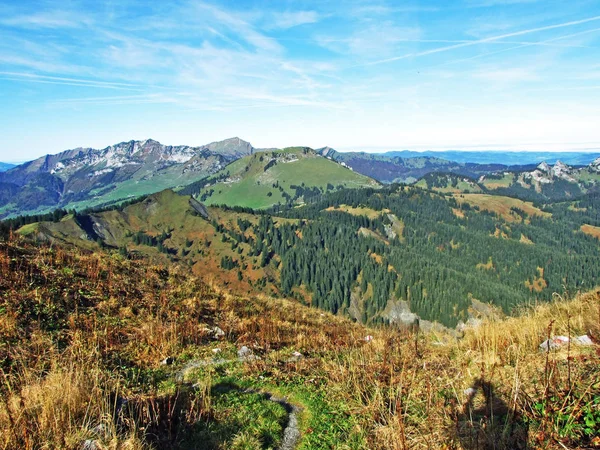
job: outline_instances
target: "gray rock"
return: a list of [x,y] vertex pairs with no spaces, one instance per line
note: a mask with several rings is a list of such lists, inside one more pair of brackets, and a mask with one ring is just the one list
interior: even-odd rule
[[556,336],[553,338],[545,340],[540,346],[540,351],[556,350],[560,348],[567,344],[570,339],[566,336]]
[[390,301],[384,312],[385,316],[388,318],[390,322],[409,327],[413,326],[417,326],[419,323],[419,318],[416,314],[411,312],[409,307],[408,302],[400,300],[396,301]]
[[588,335],[583,335],[576,338],[575,337],[575,342],[580,345],[585,346],[589,346],[593,345],[593,341],[591,339]]
[[212,331],[217,338],[225,336],[225,332],[220,328],[221,327],[215,326]]
[[288,359],[288,362],[297,362],[303,358],[305,357],[299,352],[295,351],[294,353],[293,351],[291,358]]
[[242,346],[238,351],[238,357],[242,359],[246,359],[251,358],[253,353],[251,349],[250,349],[246,346]]

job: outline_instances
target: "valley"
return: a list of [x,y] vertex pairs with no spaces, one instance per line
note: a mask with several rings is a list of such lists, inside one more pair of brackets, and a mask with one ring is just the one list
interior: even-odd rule
[[[205,281],[219,279],[231,290],[240,294],[259,293],[289,297],[340,315],[348,315],[365,324],[395,323],[388,308],[398,301],[422,322],[437,322],[452,328],[471,319],[473,301],[479,301],[493,305],[505,314],[512,314],[523,304],[551,300],[554,293],[565,289],[575,292],[597,284],[600,267],[596,258],[600,243],[591,230],[600,225],[597,213],[590,217],[590,210],[597,211],[597,197],[589,197],[593,205],[580,212],[579,203],[547,205],[542,209],[522,200],[486,194],[435,193],[420,188],[394,185],[388,187],[345,189],[308,198],[305,206],[299,208],[293,203],[263,211],[253,210],[245,206],[201,207],[202,203],[192,197],[167,190],[120,209],[66,215],[59,220],[25,225],[18,233],[33,238],[90,249],[111,248],[128,255],[138,254],[182,264]],[[533,290],[531,286],[542,270],[543,287]]]

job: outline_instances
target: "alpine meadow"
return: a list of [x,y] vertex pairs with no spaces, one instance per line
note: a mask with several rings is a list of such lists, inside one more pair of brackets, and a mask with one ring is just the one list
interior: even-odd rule
[[591,0],[512,0],[293,2],[189,0],[161,3],[144,1],[0,1],[0,253],[0,449],[135,450],[417,450],[600,449],[600,180],[599,91],[600,5]]

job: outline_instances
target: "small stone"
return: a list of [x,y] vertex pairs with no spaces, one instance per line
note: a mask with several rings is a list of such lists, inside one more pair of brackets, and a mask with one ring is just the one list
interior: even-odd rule
[[569,342],[569,338],[566,336],[555,336],[554,338],[548,339],[539,346],[541,351],[555,350],[560,348]]
[[470,398],[476,395],[477,391],[477,389],[476,389],[472,387],[468,388],[463,391],[466,396]]
[[588,335],[583,335],[576,338],[575,339],[576,343],[580,345],[586,346],[590,346],[593,345],[593,341],[591,339]]
[[294,352],[293,352],[292,356],[299,359],[302,358],[303,358],[303,356],[300,352],[296,351]]
[[238,357],[244,359],[246,359],[252,356],[252,350],[251,350],[246,346],[242,346],[238,351]]
[[225,333],[220,327],[216,326],[213,328],[213,332],[216,338],[217,337],[221,337],[225,336]]
[[219,348],[214,348],[216,349],[212,349],[212,352],[215,354],[217,354],[221,352],[221,349]]

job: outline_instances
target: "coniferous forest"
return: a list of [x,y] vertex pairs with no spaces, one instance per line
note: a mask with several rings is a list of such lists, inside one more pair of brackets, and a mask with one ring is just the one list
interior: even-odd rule
[[[253,231],[253,255],[259,255],[260,265],[271,264],[281,269],[280,286],[284,295],[292,295],[295,288],[303,288],[312,294],[313,305],[335,313],[348,311],[353,293],[365,301],[360,320],[374,323],[386,321],[384,311],[390,299],[407,300],[411,310],[424,319],[439,321],[448,326],[454,326],[461,320],[465,320],[473,299],[493,304],[510,314],[517,306],[539,301],[549,301],[555,292],[576,292],[597,285],[600,261],[597,257],[599,240],[578,230],[583,222],[594,225],[599,221],[593,207],[578,212],[562,204],[548,205],[547,209],[562,220],[528,214],[516,207],[511,210],[514,220],[508,221],[497,215],[466,203],[459,203],[456,198],[409,187],[396,185],[380,190],[346,190],[321,196],[303,208],[275,208],[277,216],[298,220],[276,225],[272,216],[262,214],[256,226],[245,225]],[[378,212],[370,217],[334,209],[340,206]],[[588,197],[580,203],[584,206],[598,201],[598,197]]]

